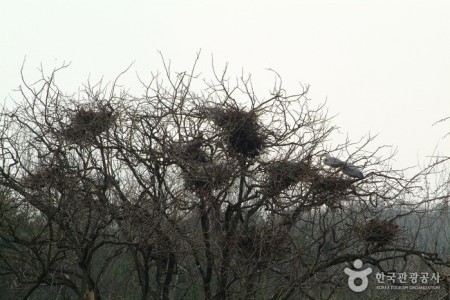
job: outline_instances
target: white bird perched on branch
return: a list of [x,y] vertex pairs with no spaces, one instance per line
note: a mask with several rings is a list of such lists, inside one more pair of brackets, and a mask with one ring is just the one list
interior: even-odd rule
[[329,156],[331,155],[326,155],[325,159],[323,160],[324,164],[325,164],[333,168],[341,168],[342,172],[347,175],[351,177],[359,179],[363,179],[364,177],[363,173],[355,166],[353,164],[346,162],[334,157]]

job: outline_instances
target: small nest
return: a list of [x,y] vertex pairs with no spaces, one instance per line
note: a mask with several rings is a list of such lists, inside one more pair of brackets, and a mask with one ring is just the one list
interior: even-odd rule
[[332,176],[324,177],[318,174],[317,173],[311,181],[310,190],[312,196],[311,203],[314,206],[319,206],[324,204],[331,208],[336,208],[341,207],[341,200],[345,200],[345,199],[349,194],[354,193],[354,188],[352,185],[355,181],[346,179],[339,177]]
[[239,154],[245,157],[253,158],[259,155],[265,144],[266,136],[261,132],[262,128],[258,121],[258,115],[253,111],[247,112],[241,109],[228,107],[230,108],[210,108],[206,110],[206,114],[207,118],[213,121],[222,131],[228,146],[232,150],[231,153]]
[[222,187],[228,183],[232,175],[232,170],[228,167],[223,165],[213,164],[198,164],[194,166],[190,166],[189,171],[183,172],[183,176],[186,188],[194,192],[209,191]]
[[289,253],[289,249],[285,246],[285,242],[286,236],[283,234],[278,234],[269,229],[261,228],[254,228],[252,227],[242,232],[237,237],[236,245],[240,254],[244,257],[249,258],[258,259],[267,259],[281,256],[285,253]]
[[42,189],[46,187],[54,187],[60,189],[67,187],[72,187],[74,183],[74,178],[68,175],[66,171],[62,168],[54,167],[39,167],[35,172],[28,175],[22,178],[21,183],[25,186],[32,189]]
[[383,247],[395,241],[397,236],[400,231],[400,227],[392,221],[385,220],[381,220],[377,218],[372,219],[361,228],[360,232],[363,238],[366,242],[375,244],[379,247]]
[[349,190],[353,190],[352,185],[355,182],[352,180],[350,180],[339,177],[323,177],[317,174],[311,184],[311,190],[313,195],[325,195],[342,196],[348,194]]
[[187,142],[181,147],[175,149],[175,153],[179,161],[181,162],[190,164],[195,163],[206,163],[210,161],[205,151],[201,148],[203,144],[203,139],[200,137],[196,137],[191,141]]
[[268,173],[267,180],[265,186],[263,190],[263,194],[269,197],[273,197],[278,195],[284,190],[301,181],[306,180],[315,172],[304,162],[278,161],[269,164],[266,168],[266,172]]
[[65,137],[69,140],[73,142],[92,141],[98,136],[102,133],[106,131],[112,124],[114,122],[113,111],[112,109],[104,106],[97,110],[81,108],[77,110],[75,114],[71,117],[70,124],[64,129],[63,133]]

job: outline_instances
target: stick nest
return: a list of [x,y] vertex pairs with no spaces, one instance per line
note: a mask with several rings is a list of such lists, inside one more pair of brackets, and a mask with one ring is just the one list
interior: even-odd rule
[[273,197],[278,195],[284,190],[296,184],[301,181],[307,180],[314,172],[307,164],[303,162],[281,161],[277,161],[269,164],[265,167],[267,173],[267,177],[265,186],[263,190],[263,194],[269,197]]
[[73,187],[75,183],[75,179],[74,176],[69,175],[65,169],[61,167],[54,166],[42,167],[42,166],[37,168],[34,172],[27,175],[23,177],[21,181],[22,185],[32,189],[42,189],[46,187],[54,187],[58,189]]
[[191,165],[187,170],[183,172],[182,176],[183,176],[186,189],[196,192],[211,191],[222,187],[227,184],[232,176],[232,170],[227,166],[219,164],[197,164],[195,165]]
[[113,111],[111,107],[103,106],[97,109],[87,108],[80,108],[70,117],[70,123],[66,127],[63,132],[64,136],[70,141],[80,143],[78,142],[94,141],[97,136],[106,131],[113,124],[114,120]]
[[392,221],[385,220],[381,220],[377,218],[372,219],[367,223],[360,229],[361,236],[363,237],[366,242],[371,243],[377,244],[378,247],[382,247],[387,245],[395,241],[397,236],[400,231],[400,227]]
[[323,195],[342,196],[347,195],[352,188],[353,180],[350,180],[339,177],[331,176],[326,177],[318,175],[317,174],[311,184],[311,190],[313,195]]
[[355,188],[351,185],[356,181],[346,179],[341,177],[333,176],[325,176],[316,173],[312,178],[309,191],[311,196],[310,201],[310,205],[315,206],[319,206],[324,204],[332,208],[336,208],[341,207],[341,201],[346,199],[350,194],[355,193]]
[[206,163],[211,162],[206,152],[202,148],[204,140],[201,136],[195,138],[192,140],[180,145],[176,145],[174,148],[174,152],[176,156],[178,164],[184,164],[182,165],[189,164],[202,163]]
[[286,234],[279,234],[268,228],[259,228],[251,227],[242,231],[237,237],[236,245],[238,250],[242,255],[244,257],[256,259],[267,259],[277,257],[289,252],[289,248],[286,245]]
[[214,122],[214,124],[220,128],[227,144],[232,153],[241,155],[245,157],[253,158],[259,155],[261,151],[265,146],[266,136],[263,132],[263,128],[258,122],[258,117],[255,111],[246,112],[242,109],[233,107],[221,108],[217,107],[215,108],[207,108],[204,110],[206,117]]

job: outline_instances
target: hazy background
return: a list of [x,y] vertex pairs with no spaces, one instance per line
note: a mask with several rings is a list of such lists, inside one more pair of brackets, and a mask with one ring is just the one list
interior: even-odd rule
[[233,75],[239,75],[242,70],[252,74],[262,99],[273,85],[273,74],[265,69],[272,68],[281,75],[288,91],[295,94],[299,88],[299,82],[312,85],[310,96],[317,104],[326,100],[330,115],[337,115],[333,122],[342,129],[340,139],[348,135],[353,141],[364,135],[379,134],[376,144],[398,147],[397,166],[404,167],[423,162],[429,154],[449,155],[450,137],[442,139],[450,129],[450,121],[432,126],[438,120],[450,115],[450,1],[225,1],[19,1],[0,0],[0,101],[8,103],[19,97],[12,92],[20,83],[20,68],[26,55],[25,74],[30,80],[38,78],[37,68],[41,63],[46,71],[65,62],[71,62],[71,67],[59,75],[57,82],[64,91],[73,92],[88,78],[111,80],[134,61],[131,71],[121,82],[124,86],[137,87],[136,72],[146,79],[151,72],[162,69],[158,49],[171,61],[175,70],[181,71],[191,66],[198,49],[202,52],[199,70],[206,79],[209,75],[212,54],[218,70],[228,61]]

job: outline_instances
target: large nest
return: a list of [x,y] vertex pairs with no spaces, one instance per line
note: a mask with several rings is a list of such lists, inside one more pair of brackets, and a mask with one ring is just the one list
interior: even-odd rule
[[341,177],[331,176],[323,177],[325,176],[316,175],[311,184],[310,188],[313,195],[322,195],[343,196],[349,194],[349,192],[353,190],[352,184],[354,183],[354,180],[345,179]]
[[269,163],[265,168],[267,173],[267,177],[265,186],[263,190],[263,194],[269,197],[273,197],[278,195],[284,190],[292,186],[301,181],[307,180],[316,172],[310,168],[310,166],[303,162],[281,161]]
[[185,187],[189,190],[196,192],[209,191],[220,188],[227,184],[232,176],[232,170],[227,166],[219,164],[201,164],[191,165],[187,170],[183,172],[183,176],[185,184]]
[[289,252],[289,249],[286,244],[286,239],[287,237],[285,233],[279,234],[268,228],[259,228],[251,227],[242,231],[237,237],[236,245],[239,252],[244,258],[265,259],[279,257]]
[[103,106],[97,109],[87,108],[80,108],[74,113],[70,119],[70,123],[66,127],[63,132],[64,136],[70,141],[75,142],[81,142],[92,141],[98,136],[105,131],[111,126],[114,121],[113,111],[111,107]]
[[382,220],[375,218],[369,221],[360,228],[361,235],[366,242],[375,244],[379,247],[383,247],[395,241],[397,236],[400,231],[400,227],[392,221],[386,220]]
[[258,115],[253,111],[247,112],[241,109],[233,107],[229,107],[225,108],[209,108],[205,110],[206,117],[214,122],[222,131],[226,142],[232,153],[252,158],[258,156],[264,147],[266,137],[262,131],[262,127],[258,122]]
[[310,189],[310,193],[312,197],[312,205],[319,206],[325,204],[330,207],[335,208],[341,206],[340,202],[351,194],[356,192],[352,184],[356,181],[346,179],[341,177],[333,176],[323,176],[319,174],[315,174],[311,182]]

